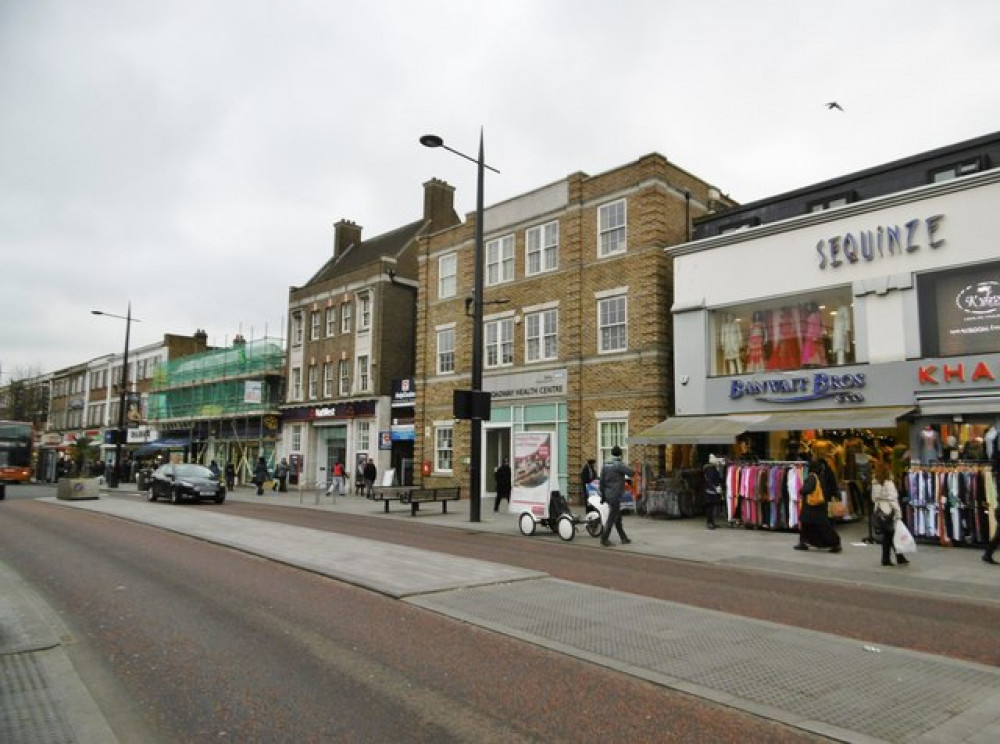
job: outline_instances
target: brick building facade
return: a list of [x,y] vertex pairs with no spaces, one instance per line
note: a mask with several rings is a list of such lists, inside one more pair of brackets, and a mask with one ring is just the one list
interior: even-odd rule
[[371,457],[381,474],[388,468],[396,469],[397,479],[410,470],[413,458],[413,430],[412,407],[393,407],[393,391],[413,376],[415,307],[417,292],[417,239],[425,233],[445,228],[460,222],[453,206],[454,188],[435,178],[425,184],[423,218],[364,241],[361,226],[343,219],[335,225],[333,254],[303,286],[290,288],[286,400],[282,408],[282,435],[279,456],[288,457],[293,469],[293,483],[327,483],[334,461],[340,461],[353,476],[358,461]]
[[[725,203],[715,188],[656,154],[594,176],[581,173],[486,209],[484,216],[484,389],[493,392],[492,414],[483,425],[483,495],[494,492],[493,470],[504,456],[516,461],[517,443],[541,434],[551,444],[550,487],[576,494],[576,475],[589,457],[601,464],[615,444],[625,448],[628,435],[660,421],[671,411],[673,356],[671,337],[672,272],[664,247],[688,240],[691,219]],[[452,391],[470,388],[473,329],[469,303],[474,287],[474,214],[463,223],[420,238],[416,355],[415,457],[422,463],[425,485],[468,485],[470,424],[453,416]]]

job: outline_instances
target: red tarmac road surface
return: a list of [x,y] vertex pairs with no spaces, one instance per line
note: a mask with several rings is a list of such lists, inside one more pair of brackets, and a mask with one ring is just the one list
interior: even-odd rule
[[[75,636],[75,660],[90,663],[83,677],[116,729],[152,741],[498,741],[820,741],[817,737],[657,686],[303,571],[158,529],[36,502],[10,502],[0,525],[0,558],[20,573],[57,609]],[[489,560],[526,561],[555,574],[632,591],[630,575],[652,571],[664,575],[653,584],[669,586],[675,563],[624,556],[606,557],[598,551],[568,551],[556,544],[385,523],[370,519],[232,503],[225,512],[405,543]],[[683,591],[693,590],[709,573],[680,579]],[[727,587],[704,586],[701,595],[735,593]]]

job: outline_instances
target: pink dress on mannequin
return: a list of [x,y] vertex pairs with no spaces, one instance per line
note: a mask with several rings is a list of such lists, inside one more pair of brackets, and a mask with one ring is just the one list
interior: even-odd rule
[[804,342],[802,352],[802,365],[825,366],[827,363],[825,350],[823,342],[824,328],[819,310],[813,310],[808,316],[805,323]]

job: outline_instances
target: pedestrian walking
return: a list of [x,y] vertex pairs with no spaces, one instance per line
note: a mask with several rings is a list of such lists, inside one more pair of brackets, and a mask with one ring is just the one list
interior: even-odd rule
[[227,490],[232,490],[235,485],[236,472],[233,463],[227,463],[224,469],[224,473]]
[[895,551],[894,542],[895,527],[898,520],[903,519],[897,489],[893,480],[891,469],[882,459],[877,459],[871,489],[873,505],[873,517],[876,533],[881,533],[881,566],[892,566],[891,553],[896,552],[897,565],[904,565],[909,562],[906,556]]
[[842,550],[840,538],[829,517],[828,496],[828,485],[826,481],[825,472],[828,468],[824,460],[817,458],[810,462],[808,475],[802,485],[800,493],[799,543],[793,547],[797,550],[809,550],[810,546],[824,549],[828,548],[832,553],[838,553]]
[[217,462],[213,459],[210,463],[209,467],[214,479],[219,480],[221,472]]
[[275,479],[272,489],[274,491],[287,492],[287,479],[289,471],[289,467],[286,458],[282,458],[279,464],[275,469],[274,475]]
[[269,479],[269,470],[265,459],[262,455],[258,459],[253,472],[253,481],[257,487],[256,495],[263,495],[264,491],[263,489],[264,483]]
[[373,460],[369,457],[366,461],[363,469],[364,487],[364,494],[367,498],[371,498],[373,495],[373,491],[377,476],[377,469]]
[[609,539],[612,528],[616,529],[622,545],[628,545],[631,541],[623,530],[621,510],[621,498],[625,489],[626,477],[631,478],[634,474],[634,470],[622,462],[622,450],[616,445],[611,449],[612,459],[604,464],[600,476],[600,489],[603,501],[607,503],[609,508],[608,517],[601,536],[601,544],[606,547],[612,545]]
[[596,468],[596,461],[592,458],[587,461],[580,474],[581,490],[581,505],[585,506],[589,495],[588,486],[599,477]]
[[504,457],[500,465],[494,471],[496,487],[496,496],[494,508],[495,513],[499,512],[500,503],[503,499],[507,499],[508,509],[510,506],[510,499],[512,488],[512,474],[508,458]]
[[717,528],[715,517],[724,497],[724,490],[722,468],[724,461],[711,453],[708,463],[704,466],[703,471],[705,484],[704,489],[704,501],[706,517],[706,527],[713,530]]
[[344,468],[338,459],[335,459],[332,468],[332,478],[326,493],[327,497],[333,494],[340,495],[344,495]]

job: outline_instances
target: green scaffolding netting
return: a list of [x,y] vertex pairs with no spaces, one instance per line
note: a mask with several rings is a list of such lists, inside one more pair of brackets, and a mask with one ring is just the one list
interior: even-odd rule
[[147,418],[152,421],[185,418],[213,418],[233,415],[258,413],[275,409],[281,402],[281,375],[283,371],[284,353],[280,341],[265,338],[239,344],[229,348],[212,350],[176,359],[160,366],[154,374],[149,395]]

